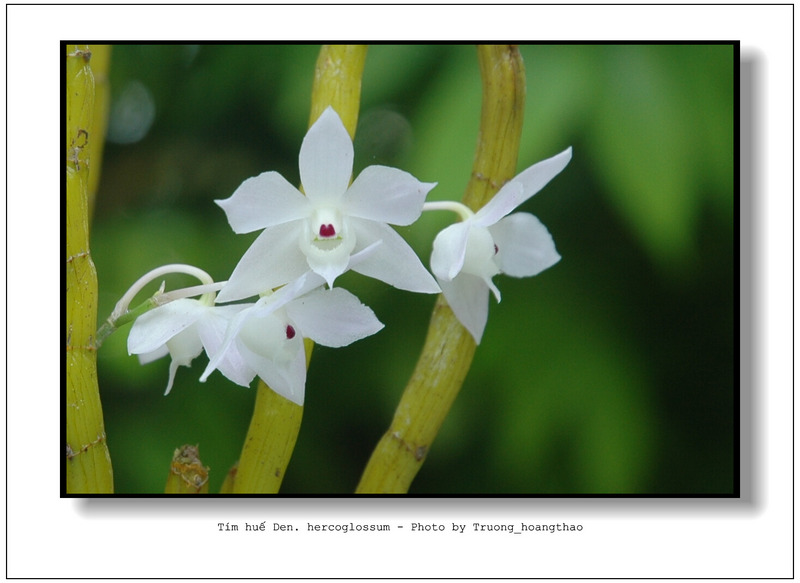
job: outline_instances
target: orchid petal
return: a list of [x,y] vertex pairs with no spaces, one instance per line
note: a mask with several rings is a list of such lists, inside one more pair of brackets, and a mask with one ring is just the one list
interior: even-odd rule
[[209,359],[217,359],[217,369],[227,378],[233,382],[242,386],[248,387],[255,375],[254,371],[248,367],[235,345],[231,345],[218,359],[217,355],[222,349],[228,325],[235,315],[249,307],[241,304],[228,306],[217,306],[204,318],[198,322],[198,332]]
[[353,269],[353,267],[362,262],[375,252],[382,243],[382,240],[378,240],[371,243],[367,246],[352,254],[348,266],[348,270]]
[[285,307],[288,303],[301,296],[306,294],[323,285],[324,283],[318,275],[310,271],[305,273],[293,281],[277,290],[271,295],[260,298],[258,302],[252,306],[253,314],[258,317],[262,317],[267,314],[275,312]]
[[514,178],[511,182],[517,182],[523,185],[524,194],[523,203],[538,192],[565,168],[570,161],[572,156],[572,148],[569,147],[553,157],[541,161],[535,164],[523,171]]
[[292,359],[284,361],[277,361],[265,356],[257,354],[245,346],[240,344],[240,349],[245,360],[261,379],[276,393],[301,406],[304,402],[305,384],[307,371],[306,364],[305,349],[301,342],[300,347]]
[[523,277],[534,276],[557,263],[561,258],[557,251],[552,237],[544,225],[535,216],[528,213],[515,213],[508,216],[489,228],[498,250],[494,258],[495,262],[502,272],[513,277]]
[[[238,349],[231,351],[231,355],[235,355],[235,359],[239,363],[235,366],[229,366],[227,358],[219,363],[217,370],[230,381],[245,388],[249,388],[257,374],[244,359]],[[205,380],[201,378],[201,383]]]
[[167,345],[171,358],[168,382],[164,395],[168,395],[172,388],[177,370],[178,366],[191,366],[192,360],[198,356],[203,350],[202,342],[197,334],[197,330],[192,327],[189,327],[168,341]]
[[501,301],[501,294],[499,290],[492,280],[491,278],[484,278],[484,282],[490,290],[498,303]]
[[431,269],[438,279],[450,281],[461,271],[465,261],[469,232],[472,226],[472,220],[467,220],[447,227],[438,233],[434,240],[431,258]]
[[345,194],[343,211],[353,217],[397,225],[409,225],[418,219],[422,211],[422,206],[428,193],[437,183],[422,183],[407,172],[394,168],[376,165],[365,168],[355,180]]
[[178,368],[182,363],[178,362],[173,358],[170,363],[168,375],[168,383],[166,389],[164,393],[165,396],[169,394],[173,385],[176,374]]
[[[291,335],[287,334],[288,326],[286,315],[282,310],[278,313],[272,313],[262,309],[271,307],[268,303],[250,311],[246,322],[237,335],[236,346],[247,364],[275,391],[290,398],[301,398],[305,380],[305,352],[302,334]],[[303,361],[302,371],[297,368],[298,360]]]
[[471,274],[461,273],[451,281],[439,280],[442,291],[447,302],[462,325],[468,330],[475,340],[476,344],[479,344],[488,319],[488,303],[489,289],[484,280]]
[[[476,213],[476,220],[485,227],[495,223],[514,209],[525,202],[538,192],[567,166],[572,156],[572,148],[570,147],[556,155],[539,162],[523,171],[502,187],[492,200]],[[521,196],[517,190],[518,185],[522,189]]]
[[238,333],[246,322],[250,312],[251,312],[256,304],[250,304],[232,317],[225,330],[224,337],[218,347],[213,350],[213,354],[209,354],[209,362],[204,371],[199,378],[200,382],[205,382],[210,374],[219,367],[220,364],[227,356],[228,351],[235,349],[234,344]]
[[572,148],[570,147],[562,152],[552,157],[539,162],[526,169],[504,185],[488,203],[476,213],[476,224],[487,226],[494,224],[529,199],[539,191],[566,167],[572,157]]
[[399,234],[386,224],[359,219],[351,218],[350,224],[356,233],[357,241],[356,251],[358,251],[378,241],[382,241],[375,250],[356,264],[351,264],[352,270],[367,276],[378,279],[399,289],[421,293],[439,293],[440,289],[435,280],[422,264],[414,251]]
[[308,131],[301,145],[299,156],[299,167],[301,182],[307,197],[314,203],[333,203],[339,200],[348,187],[352,172],[354,151],[352,141],[339,116],[332,108],[328,107],[311,127]]
[[172,360],[183,366],[190,366],[192,360],[198,356],[203,350],[203,346],[198,334],[195,322],[195,325],[188,327],[167,341],[167,346]]
[[293,280],[308,270],[307,259],[299,249],[298,240],[303,228],[301,220],[292,222],[265,229],[256,239],[240,260],[227,283],[218,294],[216,302],[223,303],[258,295]]
[[286,312],[290,319],[297,324],[303,335],[324,346],[339,347],[348,345],[355,341],[371,335],[385,327],[376,317],[372,310],[360,302],[356,296],[341,288],[316,291],[297,299],[286,305]]
[[501,188],[486,205],[477,212],[473,220],[476,226],[487,227],[495,223],[510,213],[524,201],[524,192],[523,185],[512,179]]
[[[329,287],[333,287],[335,278],[362,262],[372,254],[383,241],[377,241],[349,256],[347,264],[343,267],[338,264],[329,270],[321,269],[322,273],[312,270],[304,274],[305,282],[303,285],[303,291],[294,295],[298,296],[308,292],[327,283]],[[312,264],[311,259],[308,264]]]
[[483,279],[496,296],[498,303],[500,300],[500,293],[492,281],[493,276],[499,273],[500,271],[494,259],[497,247],[488,228],[473,225],[469,230],[467,238],[465,258],[460,272],[477,276]]
[[129,354],[149,354],[165,345],[167,341],[196,322],[207,307],[192,299],[179,299],[149,311],[138,317],[131,328],[127,342]]
[[[224,337],[216,348],[209,355],[210,360],[200,378],[201,382],[205,381],[214,370],[220,367],[230,351],[243,348],[243,343],[237,343],[237,336],[250,318],[258,318],[265,317],[281,309],[288,303],[303,293],[314,289],[319,282],[313,274],[307,272],[289,284],[283,287],[271,295],[262,297],[255,303],[242,306],[238,306],[241,310],[232,317],[225,330]],[[229,357],[238,363],[236,355]],[[221,372],[227,376],[226,372],[220,368]]]
[[229,198],[215,201],[225,212],[234,233],[246,233],[307,217],[310,212],[310,204],[307,198],[277,172],[266,172],[244,181]]
[[150,352],[145,353],[137,354],[140,364],[144,365],[164,357],[169,354],[169,350],[165,344],[155,350]]

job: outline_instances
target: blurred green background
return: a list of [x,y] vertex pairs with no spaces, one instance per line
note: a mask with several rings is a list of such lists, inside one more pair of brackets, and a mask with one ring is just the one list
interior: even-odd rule
[[[528,90],[519,171],[572,145],[574,158],[565,171],[521,208],[538,216],[552,233],[563,261],[534,279],[494,278],[504,297],[491,305],[489,322],[467,381],[410,492],[414,494],[733,494],[737,453],[734,244],[734,47],[730,45],[523,45]],[[257,234],[235,236],[214,199],[227,198],[244,179],[272,169],[298,184],[297,154],[308,123],[311,84],[318,45],[114,46],[111,59],[111,119],[91,238],[100,286],[100,321],[127,289],[145,271],[169,262],[191,262],[223,281]],[[308,378],[303,424],[282,493],[352,493],[375,444],[389,425],[396,404],[419,355],[434,297],[405,293],[352,273],[337,280],[370,306],[387,326],[381,333],[340,350],[316,346]],[[469,178],[479,119],[481,84],[474,46],[375,45],[368,50],[356,143],[356,171],[375,163],[400,167],[423,181],[438,181],[428,200],[460,199]],[[201,356],[190,369],[180,367],[172,393],[165,398],[168,358],[142,367],[126,350],[126,329],[109,338],[98,355],[101,393],[117,493],[161,493],[174,448],[197,443],[215,492],[240,452],[256,394],[215,373],[204,385],[197,380],[206,363]],[[399,229],[427,265],[434,234],[453,218],[447,213],[428,213],[412,226]],[[194,283],[175,275],[168,287]]]

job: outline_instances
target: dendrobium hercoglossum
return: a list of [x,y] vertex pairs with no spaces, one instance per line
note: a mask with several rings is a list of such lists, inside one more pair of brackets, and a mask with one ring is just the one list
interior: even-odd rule
[[[295,281],[260,298],[256,303],[247,305],[231,319],[220,349],[213,355],[209,355],[210,361],[200,380],[204,381],[214,369],[219,368],[224,375],[243,386],[248,386],[256,374],[277,393],[299,405],[304,403],[306,372],[306,359],[303,338],[307,337],[319,344],[330,347],[341,347],[376,333],[384,327],[371,310],[350,293],[342,288],[322,289],[324,282],[317,274],[307,272]],[[250,376],[241,383],[227,374],[224,365],[231,360],[242,361],[242,367]]]
[[[216,354],[222,345],[229,322],[234,315],[244,309],[246,305],[215,306],[210,302],[199,299],[181,298],[144,313],[135,320],[128,337],[128,354],[138,354],[141,364],[146,364],[169,354],[171,358],[168,383],[165,394],[169,393],[172,388],[178,366],[190,366],[193,359],[200,355],[204,348],[210,359]],[[241,361],[235,354],[228,354],[218,368],[228,379],[241,384],[245,377]]]
[[[382,166],[369,166],[351,183],[354,144],[337,114],[330,106],[309,129],[300,148],[299,169],[305,195],[274,171],[244,181],[229,199],[218,201],[235,233],[264,229],[238,263],[228,282],[214,282],[202,269],[180,264],[165,265],[148,273],[130,287],[98,334],[98,343],[120,325],[136,318],[128,339],[128,350],[145,363],[170,354],[171,360],[166,394],[171,391],[178,366],[187,366],[204,351],[210,360],[200,380],[204,382],[215,369],[240,386],[249,386],[257,375],[277,393],[302,406],[304,400],[306,373],[305,337],[328,347],[341,347],[373,334],[384,327],[372,311],[349,292],[333,286],[335,279],[349,269],[381,280],[403,290],[427,293],[442,292],[459,320],[479,344],[487,323],[489,290],[500,302],[500,293],[492,278],[501,272],[518,278],[535,275],[561,260],[548,230],[530,213],[511,213],[564,169],[571,159],[571,148],[534,165],[507,182],[484,207],[475,212],[458,202],[424,202],[435,183],[423,183],[404,171]],[[463,220],[440,231],[433,243],[430,274],[408,244],[388,225],[410,225],[426,210],[452,210]],[[198,278],[202,285],[163,293],[163,288],[134,310],[127,307],[148,282],[169,273],[184,273]],[[257,296],[251,303],[219,305]]]
[[[214,295],[225,282],[216,283],[206,272],[194,266],[182,264],[168,264],[152,270],[139,278],[121,298],[108,318],[97,332],[96,347],[120,325],[135,318],[128,340],[128,352],[139,356],[140,362],[144,364],[170,354],[171,358],[168,383],[165,394],[170,393],[178,366],[190,366],[192,360],[205,350],[212,355],[221,343],[229,318],[242,307],[236,306],[214,307]],[[190,275],[200,280],[201,285],[164,293],[164,282],[152,297],[133,310],[129,309],[131,302],[146,285],[162,276],[176,273]],[[200,299],[188,299],[196,295],[201,295]]]
[[434,202],[425,204],[425,210],[452,210],[459,213],[463,220],[444,229],[435,237],[431,259],[431,268],[448,303],[459,320],[479,344],[487,321],[489,289],[500,302],[500,292],[491,279],[500,272],[517,278],[536,275],[559,261],[560,257],[550,234],[542,223],[530,213],[509,213],[529,199],[565,168],[571,158],[572,152],[570,147],[559,154],[529,167],[505,184],[486,205],[474,213],[463,204],[448,202]]
[[347,268],[351,256],[378,241],[382,244],[367,258],[351,269],[404,290],[426,293],[439,293],[439,287],[408,244],[389,225],[410,225],[420,216],[425,197],[436,183],[423,183],[404,171],[379,165],[369,166],[350,184],[353,167],[353,143],[338,114],[329,106],[309,129],[300,148],[299,169],[304,195],[276,172],[265,172],[242,183],[230,198],[216,202],[224,209],[231,227],[238,234],[264,229],[236,266],[226,286],[219,295],[219,301],[227,302],[262,293],[294,280],[310,269],[320,275],[330,287]]

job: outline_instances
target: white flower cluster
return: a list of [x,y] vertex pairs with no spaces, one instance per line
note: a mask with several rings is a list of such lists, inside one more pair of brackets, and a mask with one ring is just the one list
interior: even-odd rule
[[[400,289],[422,293],[443,293],[455,314],[479,343],[486,323],[490,288],[499,302],[500,295],[491,278],[499,272],[518,277],[536,275],[560,259],[548,231],[532,214],[510,212],[538,191],[567,165],[572,154],[569,149],[528,169],[507,183],[485,207],[474,213],[459,203],[424,203],[435,183],[423,183],[402,170],[377,165],[368,167],[350,184],[353,167],[353,143],[336,111],[328,107],[308,131],[299,153],[299,171],[305,195],[276,172],[266,172],[243,182],[229,199],[218,201],[236,234],[262,230],[217,294],[207,293],[198,299],[182,297],[148,311],[136,319],[128,337],[128,352],[139,355],[142,364],[170,354],[169,392],[179,365],[187,366],[204,350],[210,360],[200,379],[204,381],[215,369],[237,384],[248,387],[257,375],[279,394],[302,406],[304,399],[306,372],[305,337],[325,346],[341,347],[373,334],[383,328],[373,312],[351,293],[333,284],[348,269],[382,281]],[[434,241],[431,265],[434,279],[412,249],[389,225],[408,226],[419,218],[423,210],[456,210],[464,220],[444,229]],[[258,298],[250,303],[231,303],[249,298]],[[220,284],[197,289],[218,289]]]

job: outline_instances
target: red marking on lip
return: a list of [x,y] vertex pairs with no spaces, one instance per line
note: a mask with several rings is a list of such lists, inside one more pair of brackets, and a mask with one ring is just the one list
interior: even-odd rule
[[286,335],[287,339],[291,340],[295,337],[296,333],[295,329],[290,325],[286,325]]
[[336,231],[333,225],[329,224],[326,225],[322,224],[319,229],[319,233],[320,237],[327,238],[333,237],[336,235]]

